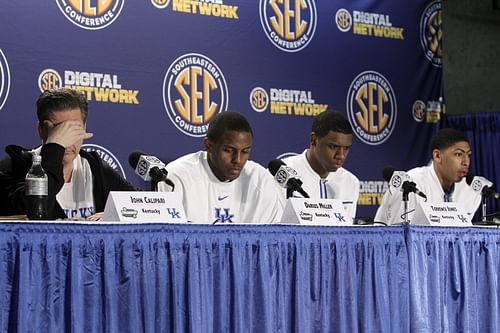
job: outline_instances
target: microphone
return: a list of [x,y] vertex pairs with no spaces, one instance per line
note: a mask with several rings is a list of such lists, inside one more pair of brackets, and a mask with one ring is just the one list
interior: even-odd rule
[[297,171],[290,167],[286,165],[283,161],[278,159],[273,159],[268,164],[268,168],[270,172],[281,187],[285,188],[292,193],[295,191],[299,192],[302,196],[306,198],[311,198],[308,194],[302,187],[303,183]]
[[168,172],[164,169],[165,165],[161,160],[154,156],[145,155],[144,153],[139,151],[134,151],[129,156],[129,162],[130,166],[134,169],[136,174],[140,176],[142,180],[149,181],[153,180],[158,182],[166,180]]
[[140,176],[143,180],[147,181],[151,181],[151,186],[153,191],[157,191],[157,186],[156,186],[158,182],[164,182],[170,186],[171,186],[173,191],[175,186],[172,181],[167,178],[168,172],[165,168],[165,164],[155,156],[146,155],[140,151],[134,151],[129,156],[129,162],[130,166],[134,169],[136,174]]
[[481,194],[485,197],[490,197],[490,196],[497,200],[500,198],[500,194],[496,192],[493,186],[493,183],[487,179],[483,177],[479,176],[467,175],[466,178],[466,183],[475,191],[481,191]]
[[414,193],[418,195],[427,200],[427,196],[422,192],[418,189],[416,184],[406,172],[402,171],[396,171],[394,167],[391,166],[387,166],[383,168],[382,174],[384,179],[389,182],[389,185],[397,189],[399,188],[403,192],[410,193]]

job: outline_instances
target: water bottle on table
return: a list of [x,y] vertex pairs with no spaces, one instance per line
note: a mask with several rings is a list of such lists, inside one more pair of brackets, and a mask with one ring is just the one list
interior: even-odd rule
[[42,167],[41,162],[42,158],[40,154],[33,153],[32,158],[32,165],[26,176],[25,194],[26,196],[26,210],[27,218],[31,220],[41,220],[48,219],[48,211],[47,207],[48,193],[48,179],[46,174]]

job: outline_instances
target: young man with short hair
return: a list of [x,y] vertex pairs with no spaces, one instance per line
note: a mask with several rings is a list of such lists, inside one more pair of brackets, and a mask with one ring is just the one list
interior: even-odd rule
[[351,217],[355,218],[359,189],[359,181],[357,177],[343,167],[352,143],[352,129],[348,121],[342,113],[330,110],[322,113],[314,119],[309,139],[309,148],[299,155],[285,158],[284,163],[296,170],[302,178],[304,190],[314,199],[340,199]]
[[[436,203],[443,202],[458,202],[467,213],[473,214],[479,206],[481,199],[480,191],[474,191],[465,181],[468,171],[472,152],[466,134],[455,129],[447,128],[440,130],[434,134],[431,140],[431,152],[432,162],[427,166],[411,169],[407,173],[416,184],[417,188],[427,196],[427,201]],[[381,205],[377,211],[375,220],[392,224],[397,224],[404,220],[404,210],[402,198],[402,192],[398,189],[389,188],[385,194]],[[408,204],[408,218],[410,222],[418,202],[424,199],[414,194],[410,194]]]
[[[249,160],[253,139],[253,133],[250,125],[243,115],[236,112],[227,111],[217,114],[210,123],[204,142],[205,150],[183,156],[167,165],[169,179],[174,183],[174,191],[181,193],[183,204],[188,220],[195,223],[269,223],[278,222],[282,212],[282,204],[279,197],[280,193],[271,176],[261,165]],[[169,186],[160,182],[159,189],[165,191],[169,190]]]

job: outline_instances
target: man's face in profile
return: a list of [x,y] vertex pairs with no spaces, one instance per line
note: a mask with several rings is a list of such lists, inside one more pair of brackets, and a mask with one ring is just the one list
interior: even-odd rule
[[460,141],[447,148],[439,150],[437,148],[433,153],[433,162],[435,165],[437,176],[446,183],[453,183],[460,182],[463,178],[467,176],[468,170],[470,163],[471,149],[469,143],[465,141]]

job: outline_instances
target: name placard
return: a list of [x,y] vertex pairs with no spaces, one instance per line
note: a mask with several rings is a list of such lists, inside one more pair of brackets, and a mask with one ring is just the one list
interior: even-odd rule
[[179,194],[174,192],[145,192],[111,191],[108,196],[104,211],[103,221],[115,221],[136,223],[147,222],[186,223],[187,221],[186,217]]
[[413,224],[437,226],[450,226],[461,227],[472,226],[471,219],[472,221],[473,214],[469,212],[465,212],[457,203],[451,202],[442,202],[438,203],[428,202],[420,202],[417,206],[411,222]]
[[348,215],[341,201],[334,199],[317,199],[295,198],[290,198],[287,201],[281,221],[281,223],[292,224],[315,225],[342,226],[348,226],[353,224],[352,217]]

